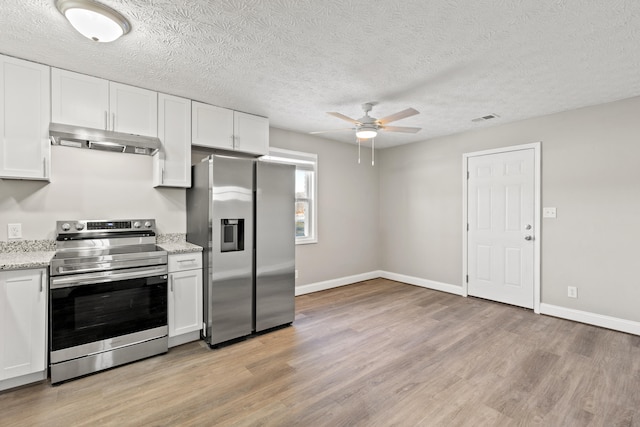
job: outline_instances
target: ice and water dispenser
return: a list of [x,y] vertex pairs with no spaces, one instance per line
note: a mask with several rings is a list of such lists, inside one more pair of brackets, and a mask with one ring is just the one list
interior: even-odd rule
[[240,251],[244,250],[244,219],[221,219],[221,252],[225,252]]

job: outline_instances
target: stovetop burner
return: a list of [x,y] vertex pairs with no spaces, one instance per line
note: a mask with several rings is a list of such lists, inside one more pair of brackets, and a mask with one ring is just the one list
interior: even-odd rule
[[136,220],[89,220],[57,221],[56,252],[50,264],[50,272],[52,276],[140,267],[167,264],[167,252],[156,245],[155,219],[138,219]]

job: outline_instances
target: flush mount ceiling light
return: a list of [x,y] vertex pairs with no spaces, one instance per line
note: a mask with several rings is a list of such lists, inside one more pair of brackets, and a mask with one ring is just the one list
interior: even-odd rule
[[91,0],[56,0],[56,7],[67,19],[76,30],[86,37],[97,42],[110,42],[129,32],[131,27],[127,19],[118,12],[106,6]]

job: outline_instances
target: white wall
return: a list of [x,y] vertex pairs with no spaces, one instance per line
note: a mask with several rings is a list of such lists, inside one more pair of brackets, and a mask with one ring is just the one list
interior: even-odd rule
[[0,240],[7,241],[7,223],[21,223],[24,240],[54,239],[55,220],[72,219],[116,219],[137,217],[146,218],[156,218],[159,233],[186,233],[185,189],[153,188],[152,179],[152,158],[147,156],[87,150],[52,145],[51,183],[16,180],[0,180]]
[[299,271],[299,279],[295,282],[298,286],[375,271],[379,267],[378,244],[378,194],[377,167],[371,167],[370,150],[363,150],[362,164],[357,164],[357,146],[328,140],[318,137],[272,128],[270,132],[270,145],[274,147],[318,154],[318,244],[296,245],[296,267]]
[[[388,271],[461,286],[462,254],[462,153],[540,141],[542,145],[542,206],[557,207],[557,219],[542,219],[542,261],[541,290],[543,303],[640,322],[640,289],[637,270],[640,233],[640,97],[607,104],[570,111],[384,150],[380,154],[380,197],[381,269]],[[578,299],[567,298],[567,286],[578,286]]]

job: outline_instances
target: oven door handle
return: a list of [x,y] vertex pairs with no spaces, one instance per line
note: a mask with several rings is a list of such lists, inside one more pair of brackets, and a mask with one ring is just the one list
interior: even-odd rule
[[100,283],[105,283],[124,280],[157,276],[166,275],[168,270],[166,265],[151,267],[131,268],[124,271],[107,271],[72,275],[63,277],[55,277],[51,278],[50,285],[50,289],[56,289]]

